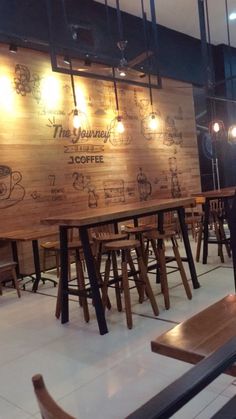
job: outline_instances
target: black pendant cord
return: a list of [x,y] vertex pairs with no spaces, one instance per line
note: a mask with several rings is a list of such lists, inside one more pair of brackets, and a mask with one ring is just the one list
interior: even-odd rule
[[143,21],[144,36],[146,49],[146,56],[148,63],[148,77],[149,91],[150,101],[152,113],[153,113],[153,98],[151,84],[151,76],[150,71],[151,61],[150,57],[148,53],[149,45],[147,31],[147,16],[145,11],[144,10],[144,5],[143,0],[141,0],[141,4]]
[[76,109],[77,107],[77,103],[75,91],[74,79],[72,71],[73,71],[72,68],[72,62],[70,58],[70,61],[69,61],[71,73],[70,74],[71,79],[71,83],[73,95],[74,103]]
[[69,23],[68,21],[66,7],[65,0],[61,0],[63,12],[63,16],[65,24],[67,35],[68,33],[68,38],[71,37],[71,34],[69,30]]
[[158,40],[158,29],[156,15],[155,0],[150,0],[151,17],[152,21],[152,27],[154,42],[154,49],[156,61],[156,67],[157,83],[159,88],[162,88],[162,81],[160,73],[160,70],[158,62],[160,55]]
[[117,16],[118,27],[119,33],[120,41],[124,41],[124,36],[122,20],[121,16],[121,12],[120,7],[119,0],[116,0],[116,4]]
[[115,78],[115,72],[114,67],[112,67],[113,79],[114,88],[115,96],[116,103],[116,107],[118,114],[119,117],[119,103],[118,99],[117,84]]
[[[113,44],[115,45],[114,34],[112,30],[112,27],[111,22],[109,9],[108,0],[104,0],[106,16],[107,34],[110,39],[111,39]],[[112,61],[113,63],[115,60],[114,54],[111,55]]]
[[[214,82],[214,87],[215,85],[215,80],[213,68],[213,62],[212,51],[211,38],[210,21],[209,17],[208,0],[205,0],[206,17],[207,33],[208,41],[207,45],[208,55],[208,64],[210,73],[208,76],[211,83],[212,86],[213,84],[213,80]],[[212,89],[212,87],[211,86],[211,91]],[[214,93],[215,95],[215,90]],[[214,77],[214,80],[213,79]]]
[[234,96],[234,86],[233,77],[232,60],[231,42],[229,23],[228,5],[228,0],[225,0],[225,8],[226,14],[225,12],[227,31],[227,37],[229,49],[229,67],[230,71],[231,87],[231,97],[233,100]]

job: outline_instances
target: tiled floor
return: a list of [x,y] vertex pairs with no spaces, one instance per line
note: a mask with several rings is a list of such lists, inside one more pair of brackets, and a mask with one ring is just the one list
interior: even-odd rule
[[[64,409],[79,419],[116,419],[123,418],[189,369],[191,365],[152,353],[150,349],[150,340],[161,333],[226,295],[234,291],[232,263],[227,259],[224,265],[220,264],[219,259],[216,255],[216,247],[212,246],[208,265],[196,264],[201,288],[193,291],[193,299],[188,301],[180,283],[178,272],[167,277],[171,287],[171,310],[165,311],[159,286],[152,281],[160,311],[159,317],[154,318],[149,303],[138,304],[135,290],[133,290],[133,315],[134,327],[131,331],[126,328],[125,315],[116,311],[115,306],[107,314],[109,333],[103,337],[99,335],[93,309],[90,305],[91,320],[89,324],[85,324],[76,300],[70,303],[70,322],[62,326],[54,316],[56,290],[48,283],[40,286],[39,293],[23,292],[20,301],[16,296],[14,290],[6,290],[0,299],[1,311],[0,379],[0,419],[15,419],[40,418],[39,410],[32,390],[31,377],[38,372],[43,374],[46,383],[52,395]],[[189,419],[193,418],[202,419],[210,418],[236,391],[233,378],[226,375],[222,375],[176,414],[175,418]]]

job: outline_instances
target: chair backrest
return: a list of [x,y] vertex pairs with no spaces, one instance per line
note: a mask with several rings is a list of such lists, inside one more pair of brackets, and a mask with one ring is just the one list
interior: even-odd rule
[[53,399],[46,389],[44,381],[42,375],[38,374],[34,376],[33,375],[32,380],[33,384],[35,393],[42,417],[44,419],[75,419],[77,418],[73,417],[61,409]]

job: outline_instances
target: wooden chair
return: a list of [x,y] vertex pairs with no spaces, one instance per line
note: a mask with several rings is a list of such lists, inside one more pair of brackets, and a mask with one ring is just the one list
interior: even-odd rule
[[6,282],[5,281],[7,277],[4,275],[10,273],[11,275],[12,280],[17,292],[18,297],[20,298],[21,296],[20,292],[18,279],[17,279],[15,267],[16,267],[16,262],[0,262],[0,295],[2,295],[2,282]]
[[40,410],[41,415],[43,419],[77,419],[67,413],[60,407],[58,405],[54,400],[47,390],[43,378],[41,374],[37,374],[32,377],[32,379],[34,390]]
[[[214,242],[218,244],[218,255],[221,259],[221,263],[224,263],[223,245],[224,245],[227,253],[228,257],[231,257],[230,240],[226,233],[225,224],[225,210],[223,201],[220,199],[210,201],[209,229],[209,243],[214,243]],[[204,227],[204,214],[202,220],[199,224],[197,236],[196,260],[198,263],[200,259],[201,245],[203,238],[204,230],[203,225]]]
[[198,233],[202,219],[203,212],[193,206],[191,207],[186,209],[185,212],[185,222],[188,228],[189,227],[190,227],[192,235],[192,239],[193,238],[195,242],[197,241]]
[[[56,270],[58,279],[60,276],[60,241],[56,240],[52,241],[48,241],[40,244],[40,246],[43,250],[43,273],[46,269],[46,261],[48,257],[55,257]],[[75,256],[75,250],[78,243],[78,247],[80,247],[80,244],[79,237],[76,237],[76,234],[73,228],[68,229],[68,244],[69,260],[68,267],[69,265],[68,273],[70,280],[71,278],[71,271],[70,267],[71,261]]]

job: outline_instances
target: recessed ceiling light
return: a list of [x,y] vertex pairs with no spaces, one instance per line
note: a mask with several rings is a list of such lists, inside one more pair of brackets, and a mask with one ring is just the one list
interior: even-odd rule
[[232,12],[229,16],[230,21],[231,20],[235,20],[236,18],[236,12]]

